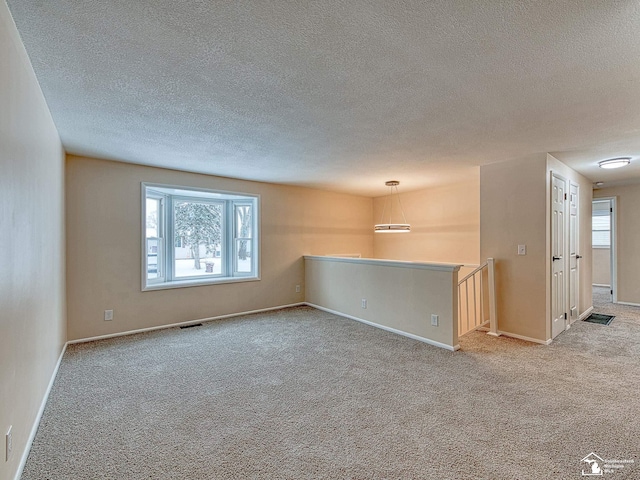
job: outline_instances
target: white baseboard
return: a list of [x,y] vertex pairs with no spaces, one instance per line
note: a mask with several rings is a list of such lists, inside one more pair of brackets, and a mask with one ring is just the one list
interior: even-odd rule
[[498,331],[497,334],[530,342],[545,345],[549,345],[552,341],[552,339],[547,340],[545,341],[538,339],[512,333],[503,331]]
[[426,338],[406,332],[390,327],[382,325],[366,320],[331,309],[307,302],[305,302],[306,305],[324,311],[353,320],[390,332],[397,334],[438,347],[451,351],[455,351],[460,349],[459,345],[452,346]]
[[590,307],[578,317],[577,321],[581,321],[588,317],[593,311],[594,309],[594,307],[592,306]]
[[605,284],[599,284],[593,283],[592,286],[597,287],[602,287],[611,288],[611,285]]
[[32,444],[34,440],[43,414],[58,371],[68,343],[65,343],[59,356],[41,403],[37,414],[33,424],[17,469],[14,479],[16,480],[20,480],[29,455]]
[[616,301],[618,302],[614,302],[617,304],[630,306],[634,306],[639,307],[640,305],[640,303],[636,303],[620,301]]
[[306,305],[304,302],[297,303],[266,308],[211,317],[157,326],[103,335],[72,340],[68,341],[67,344],[84,343],[99,340],[117,337],[130,335],[164,329],[190,325],[218,320],[240,316],[271,311],[275,310]]

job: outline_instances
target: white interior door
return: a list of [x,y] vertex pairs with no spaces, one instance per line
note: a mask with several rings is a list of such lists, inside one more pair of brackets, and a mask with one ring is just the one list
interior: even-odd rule
[[566,183],[565,179],[554,174],[552,177],[551,224],[552,286],[551,299],[551,335],[553,339],[565,329],[566,306],[565,255],[565,211]]
[[580,286],[579,277],[580,258],[582,258],[579,254],[579,218],[578,214],[579,204],[579,185],[570,182],[569,201],[569,213],[570,217],[569,226],[569,300],[569,310],[570,322],[577,320],[579,316],[579,300]]

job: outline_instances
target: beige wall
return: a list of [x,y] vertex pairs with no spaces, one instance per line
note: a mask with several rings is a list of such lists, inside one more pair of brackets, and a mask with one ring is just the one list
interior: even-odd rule
[[[0,210],[0,360],[0,452],[0,479],[14,478],[18,469],[40,406],[65,341],[65,296],[63,212],[63,151],[48,109],[5,2],[0,2]],[[4,462],[5,434],[12,424],[13,452],[9,462]]]
[[600,198],[607,197],[617,197],[616,203],[617,215],[616,219],[617,249],[617,300],[621,302],[640,304],[640,256],[640,216],[637,209],[640,204],[640,185],[629,185],[625,186],[599,189],[594,191],[594,197]]
[[609,248],[592,248],[592,284],[599,285],[610,286],[611,284],[610,254],[611,252]]
[[[578,253],[584,257],[580,261],[579,316],[592,306],[591,278],[591,182],[550,155],[542,154],[521,159],[484,166],[480,170],[480,194],[481,202],[480,225],[480,246],[481,258],[492,257],[496,258],[496,277],[498,296],[498,328],[503,331],[543,341],[551,339],[550,313],[551,309],[551,250],[550,188],[552,172],[556,172],[567,180],[567,192],[571,181],[580,187],[579,220],[579,244]],[[518,245],[527,245],[527,254],[522,256],[517,255]]]
[[[390,259],[427,262],[437,262],[478,265],[480,261],[480,178],[478,169],[476,177],[451,184],[407,193],[400,191],[402,204],[407,220],[411,225],[411,232],[407,234],[389,234],[379,233],[374,235],[374,257],[380,259]],[[374,223],[379,223],[384,205],[387,197],[374,198]]]
[[[579,301],[579,315],[592,306],[591,281],[591,182],[550,155],[540,154],[524,158],[481,167],[481,258],[492,257],[496,259],[498,327],[501,331],[545,342],[551,338],[550,317],[550,231],[550,194],[551,172],[556,172],[580,186],[579,220],[580,242],[579,253],[584,258],[580,260]],[[517,256],[517,246],[521,244],[526,245],[526,256]]]
[[[521,159],[487,165],[480,168],[480,195],[481,199],[480,228],[480,242],[481,258],[493,257],[496,261],[497,312],[499,330],[541,341],[547,340],[547,329],[546,298],[547,294],[546,261],[546,190],[545,186],[546,166],[546,154]],[[517,256],[517,247],[520,243],[527,246],[526,256]]]
[[[304,268],[302,255],[348,252],[358,252],[365,256],[372,256],[372,199],[368,198],[309,189],[237,180],[72,156],[67,157],[67,238],[68,338],[72,340],[295,303],[304,301]],[[256,281],[141,292],[141,182],[147,182],[217,189],[261,195],[261,281]],[[104,309],[114,309],[114,321],[103,322]],[[296,284],[303,285],[301,293],[294,292]]]
[[[385,327],[427,339],[452,349],[457,346],[457,266],[439,268],[414,265],[409,266],[376,260],[313,258],[306,257],[305,262],[306,268],[307,302]],[[439,326],[431,326],[431,314],[439,315]],[[367,299],[367,308],[362,308],[361,299]]]
[[[542,341],[551,339],[551,284],[551,222],[550,218],[551,174],[555,171],[567,180],[567,192],[570,182],[576,183],[580,188],[579,221],[579,254],[583,256],[580,262],[579,316],[592,306],[591,277],[591,182],[550,155],[543,154],[515,160],[483,166],[480,170],[480,258],[491,257],[496,259],[498,330]],[[523,256],[517,255],[518,245],[526,245],[527,253]]]

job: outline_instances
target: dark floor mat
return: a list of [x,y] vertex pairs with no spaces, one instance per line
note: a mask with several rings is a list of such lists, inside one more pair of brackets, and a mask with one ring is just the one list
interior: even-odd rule
[[601,314],[592,314],[583,321],[587,322],[594,323],[605,325],[609,325],[611,322],[615,317],[616,316]]

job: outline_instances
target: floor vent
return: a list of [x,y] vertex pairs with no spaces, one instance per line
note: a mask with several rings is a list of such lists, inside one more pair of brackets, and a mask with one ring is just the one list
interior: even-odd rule
[[583,320],[586,322],[595,323],[603,325],[609,325],[611,322],[615,317],[615,316],[608,315],[602,314],[591,314],[590,316]]

